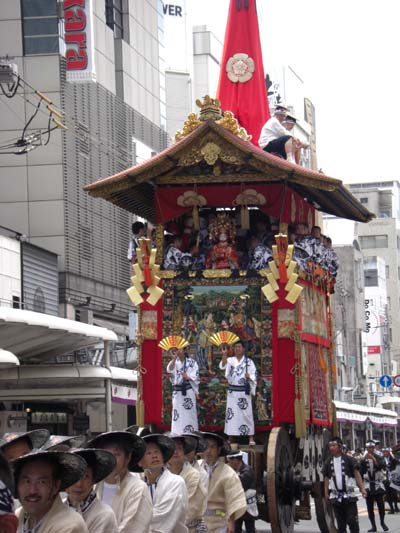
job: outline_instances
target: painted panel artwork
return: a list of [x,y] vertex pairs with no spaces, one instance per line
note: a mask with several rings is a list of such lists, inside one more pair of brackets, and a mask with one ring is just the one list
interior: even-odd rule
[[[245,343],[246,353],[254,362],[258,371],[257,390],[253,407],[256,425],[260,427],[271,425],[272,415],[272,315],[271,306],[262,295],[260,288],[263,280],[255,278],[240,284],[241,279],[183,280],[165,280],[163,286],[165,290],[163,302],[163,337],[172,334],[183,335],[190,343],[188,350],[190,356],[197,361],[201,378],[198,403],[199,424],[202,429],[224,428],[227,386],[223,372],[218,367],[221,357],[220,348],[211,344],[209,338],[212,334],[222,330],[232,331]],[[163,352],[163,423],[169,427],[171,418],[171,398],[172,388],[169,377],[165,369],[170,358],[168,354]]]
[[311,343],[307,345],[308,352],[309,374],[311,405],[311,421],[315,424],[325,424],[329,423],[329,417],[326,374],[326,354],[323,348],[319,346]]
[[326,296],[323,291],[317,290],[306,285],[305,285],[299,301],[302,338],[311,342],[315,342],[329,345],[328,319],[327,310]]

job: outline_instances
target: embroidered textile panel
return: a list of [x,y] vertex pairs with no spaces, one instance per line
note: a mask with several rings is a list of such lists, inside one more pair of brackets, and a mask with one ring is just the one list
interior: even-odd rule
[[[225,417],[227,382],[218,366],[221,359],[220,349],[209,342],[208,337],[218,331],[226,329],[235,333],[245,342],[246,353],[255,363],[258,374],[257,391],[252,403],[256,426],[272,425],[272,307],[262,295],[261,286],[265,281],[260,279],[246,279],[242,285],[240,279],[215,279],[209,280],[164,280],[163,285],[165,291],[163,299],[163,337],[174,334],[183,336],[190,342],[189,353],[198,363],[201,378],[198,405],[199,424],[203,428],[223,428]],[[172,388],[169,376],[166,372],[169,356],[163,353],[163,403],[162,422],[168,427],[171,422]],[[245,294],[251,296],[246,300],[239,297]],[[192,299],[184,299],[187,294],[192,295]]]

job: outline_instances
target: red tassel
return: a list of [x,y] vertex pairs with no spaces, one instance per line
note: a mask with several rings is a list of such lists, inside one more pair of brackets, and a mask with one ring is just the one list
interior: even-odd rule
[[153,281],[151,269],[150,269],[149,265],[144,265],[143,269],[144,281],[146,286],[148,287],[152,285],[153,285]]

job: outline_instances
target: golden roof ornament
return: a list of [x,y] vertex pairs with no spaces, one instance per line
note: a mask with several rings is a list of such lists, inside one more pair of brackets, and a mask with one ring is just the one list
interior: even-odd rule
[[203,102],[199,99],[196,100],[196,104],[200,109],[200,121],[205,121],[210,120],[217,121],[222,118],[223,114],[221,108],[221,104],[219,99],[214,99],[207,95],[203,97]]
[[200,109],[199,117],[194,113],[190,113],[187,118],[182,129],[177,131],[175,135],[175,141],[178,141],[187,136],[204,122],[211,120],[215,122],[239,137],[247,141],[250,141],[251,137],[243,127],[241,127],[231,111],[222,112],[220,100],[216,98],[212,98],[208,95],[203,97],[203,102],[199,99],[196,100],[196,104]]

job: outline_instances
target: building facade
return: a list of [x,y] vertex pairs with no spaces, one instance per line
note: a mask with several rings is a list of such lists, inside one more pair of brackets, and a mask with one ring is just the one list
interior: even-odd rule
[[352,245],[335,246],[335,250],[338,256],[340,266],[332,302],[333,315],[334,319],[333,325],[335,333],[337,377],[337,399],[344,402],[352,401],[362,403],[367,403],[366,382],[367,367],[363,347],[363,333],[365,329],[364,298],[363,256],[356,240]]
[[[23,81],[12,98],[0,97],[2,120],[0,124],[0,142],[34,132],[42,132],[42,146],[21,155],[0,155],[0,225],[12,228],[26,237],[27,241],[57,254],[59,259],[60,315],[74,319],[83,305],[84,319],[127,325],[130,306],[125,290],[129,283],[129,265],[126,254],[130,237],[131,216],[122,210],[104,202],[90,198],[82,189],[85,185],[99,178],[115,174],[165,148],[167,143],[166,125],[163,26],[163,3],[159,0],[127,1],[117,0],[83,1],[83,16],[72,1],[43,0],[39,2],[8,0],[0,4],[0,48],[3,54],[13,57]],[[57,129],[47,136],[49,118],[48,101],[40,98],[42,93],[52,102],[51,107],[64,112],[59,119],[68,129]],[[24,129],[39,104],[39,111]]]
[[[381,257],[385,263],[385,274],[387,298],[388,332],[391,360],[396,363],[400,362],[400,238],[400,186],[398,181],[385,181],[376,183],[354,184],[349,186],[352,193],[371,211],[376,214],[376,218],[367,224],[357,223],[354,228],[365,258]],[[389,373],[395,369],[388,369]]]

